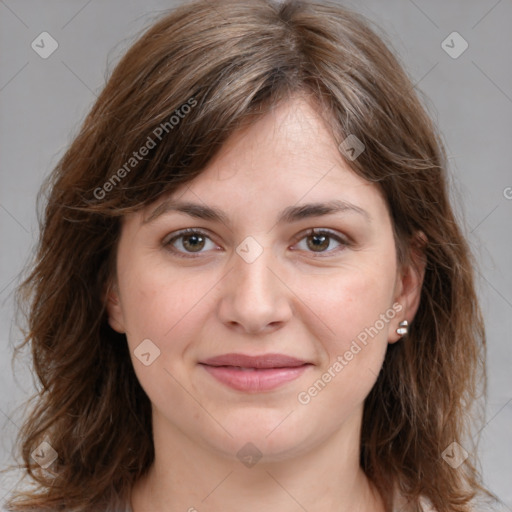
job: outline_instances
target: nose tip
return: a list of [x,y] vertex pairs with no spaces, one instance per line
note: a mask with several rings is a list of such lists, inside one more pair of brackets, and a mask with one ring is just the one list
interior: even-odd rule
[[[246,241],[246,252],[235,261],[235,266],[226,278],[223,290],[219,312],[221,321],[232,328],[240,329],[247,333],[254,334],[259,334],[277,329],[291,318],[291,308],[288,298],[288,291],[270,265],[275,265],[271,252],[266,250],[258,243],[261,248],[260,254],[254,259],[257,247],[252,241]],[[247,258],[248,254],[252,258]]]

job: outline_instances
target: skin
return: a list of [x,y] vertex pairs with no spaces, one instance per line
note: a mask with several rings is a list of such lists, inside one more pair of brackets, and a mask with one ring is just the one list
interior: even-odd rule
[[[384,511],[382,500],[359,466],[360,432],[364,402],[381,368],[388,343],[405,342],[396,332],[400,320],[412,321],[418,306],[423,272],[398,266],[391,221],[386,203],[376,186],[356,175],[342,158],[336,142],[307,97],[295,96],[250,126],[234,133],[202,174],[176,191],[172,197],[223,209],[231,224],[196,218],[170,210],[149,222],[144,222],[166,198],[124,218],[117,254],[117,267],[108,301],[110,327],[126,334],[136,375],[151,401],[154,427],[155,461],[147,476],[136,483],[132,493],[133,511],[278,511]],[[255,355],[273,352],[289,355],[313,363],[300,377],[271,391],[250,393],[234,390],[217,381],[197,363],[205,358],[232,352]],[[396,313],[343,368],[308,404],[299,403],[297,394],[308,390],[349,348],[358,335],[389,311]],[[354,211],[339,212],[276,225],[278,214],[287,206],[340,199],[366,210],[368,218]],[[247,236],[253,237],[264,251],[250,264],[235,251]],[[147,367],[133,353],[145,338],[159,348],[161,354]],[[264,455],[253,467],[246,467],[235,455],[249,441]],[[346,246],[332,237],[317,249],[307,229],[328,229],[349,242]],[[185,228],[200,228],[208,237],[195,242],[183,237],[166,246],[174,233]]]

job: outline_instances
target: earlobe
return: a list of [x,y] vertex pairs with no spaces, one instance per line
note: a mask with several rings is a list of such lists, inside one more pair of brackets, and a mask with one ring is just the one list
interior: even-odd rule
[[126,331],[124,325],[124,318],[119,298],[118,290],[116,284],[107,286],[106,293],[104,297],[104,301],[106,302],[106,308],[108,316],[108,320],[110,327],[114,330],[119,333],[125,333]]
[[[410,260],[408,264],[404,266],[398,278],[397,287],[398,292],[395,301],[402,305],[402,311],[395,318],[396,323],[393,327],[390,333],[389,343],[394,343],[406,335],[410,326],[419,307],[426,266],[425,246],[427,242],[426,236],[420,231],[416,237],[413,245],[410,249]],[[407,324],[402,323],[407,321]]]

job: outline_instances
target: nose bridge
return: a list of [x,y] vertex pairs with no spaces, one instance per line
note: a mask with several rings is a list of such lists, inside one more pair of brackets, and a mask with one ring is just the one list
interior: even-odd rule
[[275,265],[275,260],[269,247],[264,247],[252,237],[247,237],[236,249],[236,256],[234,259],[235,266],[232,278],[236,281],[234,289],[237,294],[239,299],[257,299],[263,301],[268,301],[271,297],[275,297],[275,277],[269,269]]
[[223,322],[238,324],[249,331],[256,332],[260,331],[270,324],[276,324],[284,321],[290,317],[290,307],[286,293],[286,288],[275,275],[277,262],[270,247],[264,247],[255,240],[249,237],[237,247],[233,262],[234,267],[227,277],[227,282],[222,294],[220,311]]

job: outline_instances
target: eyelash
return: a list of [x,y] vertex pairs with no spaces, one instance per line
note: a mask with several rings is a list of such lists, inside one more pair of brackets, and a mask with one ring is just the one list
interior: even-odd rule
[[[323,235],[340,243],[342,247],[337,249],[315,253],[314,251],[308,251],[315,257],[327,257],[322,255],[326,253],[329,255],[334,252],[336,253],[343,249],[352,245],[347,239],[328,229],[311,229],[302,233],[295,239],[294,244],[295,244],[306,238],[317,235]],[[198,258],[203,252],[193,253],[189,253],[176,250],[173,246],[173,243],[177,240],[187,235],[200,235],[211,240],[211,239],[207,232],[200,230],[202,229],[188,228],[177,232],[172,238],[171,238],[163,242],[163,246],[179,257],[186,258]]]

